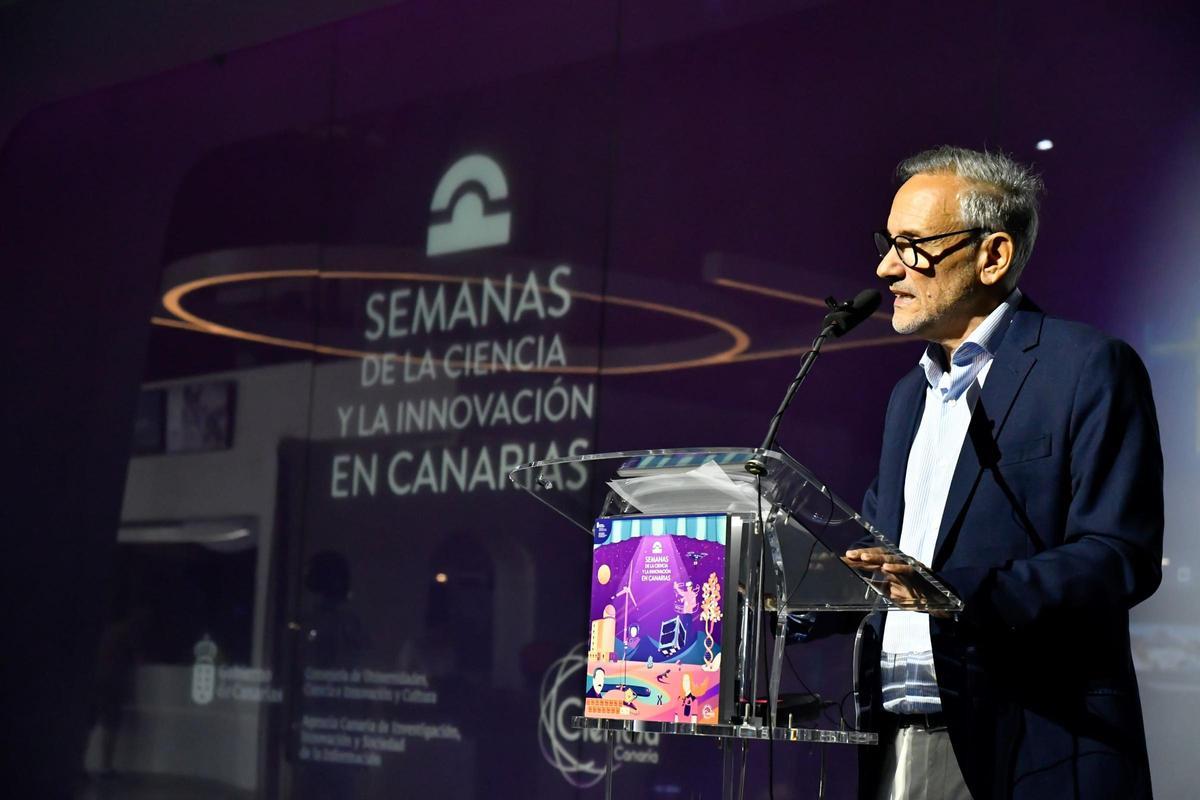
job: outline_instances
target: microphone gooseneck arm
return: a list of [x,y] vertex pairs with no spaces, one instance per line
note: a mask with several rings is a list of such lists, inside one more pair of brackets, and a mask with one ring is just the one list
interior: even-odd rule
[[880,293],[874,290],[861,291],[852,301],[838,303],[832,296],[824,300],[829,311],[822,323],[822,329],[805,355],[796,376],[789,386],[781,403],[770,422],[767,433],[755,456],[745,463],[746,472],[762,477],[767,474],[767,465],[762,455],[773,448],[783,416],[816,360],[826,339],[831,335],[839,337],[850,331],[874,312],[880,304]]
[[[816,360],[825,341],[834,330],[835,323],[828,323],[814,340],[809,350],[804,356],[797,374],[789,386],[779,407],[771,419],[766,435],[757,451],[761,454],[773,448],[783,416],[793,400],[799,388],[807,376]],[[745,468],[747,472],[761,476],[767,474],[766,465],[758,455],[746,462]]]

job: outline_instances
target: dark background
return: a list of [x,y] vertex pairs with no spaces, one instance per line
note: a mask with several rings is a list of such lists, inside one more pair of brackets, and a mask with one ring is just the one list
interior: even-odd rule
[[[1161,797],[1188,797],[1200,658],[1195,622],[1197,424],[1200,96],[1195,14],[1187,4],[680,2],[640,4],[409,2],[353,16],[381,3],[80,4],[18,1],[0,5],[0,256],[6,341],[4,426],[12,466],[5,499],[9,615],[3,685],[9,688],[5,752],[38,797],[92,791],[83,770],[93,725],[96,652],[138,575],[154,568],[114,534],[200,486],[213,473],[196,455],[129,457],[140,387],[219,374],[236,380],[299,367],[303,390],[264,390],[265,408],[238,407],[233,452],[249,475],[266,475],[257,572],[257,663],[291,675],[307,658],[284,631],[313,601],[302,585],[309,558],[333,547],[349,562],[356,612],[372,636],[352,658],[394,669],[406,641],[436,639],[447,654],[466,654],[480,620],[505,617],[506,585],[528,585],[533,616],[504,679],[500,663],[441,662],[446,684],[464,687],[446,713],[477,720],[482,696],[493,697],[508,721],[489,715],[478,750],[427,756],[424,770],[391,769],[349,779],[293,775],[285,738],[294,708],[264,712],[255,738],[256,785],[229,796],[276,796],[294,785],[346,796],[418,789],[453,771],[480,797],[490,771],[527,763],[539,792],[569,792],[535,744],[537,686],[547,666],[582,637],[583,598],[570,596],[587,556],[553,516],[514,492],[338,505],[327,497],[331,409],[354,388],[355,368],[325,355],[147,325],[163,292],[184,279],[256,269],[407,270],[473,275],[573,267],[572,289],[678,306],[727,320],[752,338],[741,360],[709,367],[598,376],[596,418],[579,424],[415,439],[414,448],[496,447],[506,441],[587,438],[589,450],[755,443],[820,316],[817,308],[719,286],[725,277],[816,298],[849,295],[874,281],[870,234],[886,216],[896,161],[940,142],[1002,149],[1040,169],[1048,186],[1041,237],[1021,287],[1050,312],[1082,320],[1130,340],[1148,362],[1155,385],[1167,460],[1168,526],[1163,589],[1133,615],[1155,783]],[[828,352],[783,426],[782,444],[853,502],[873,475],[887,391],[920,352],[874,319],[854,334],[863,346]],[[364,293],[393,283],[296,279],[193,295],[191,309],[226,323],[300,341],[344,346],[360,337]],[[463,153],[490,153],[509,176],[515,231],[507,246],[427,264],[423,252],[429,197],[440,174]],[[581,301],[561,327],[572,343],[572,362],[617,367],[690,358],[728,346],[724,336],[671,317]],[[216,768],[179,775],[124,753],[129,792],[226,791]],[[668,743],[659,770],[635,766],[649,796],[696,791],[689,745]],[[815,782],[816,756],[792,749],[779,782],[802,794]],[[254,445],[248,434],[275,409],[304,421],[285,436]],[[427,581],[438,571],[469,576],[455,598]],[[479,380],[495,388],[548,385],[548,376]],[[852,753],[836,752],[835,776],[849,780]],[[222,574],[203,557],[190,578]],[[217,486],[210,514],[227,513]]]

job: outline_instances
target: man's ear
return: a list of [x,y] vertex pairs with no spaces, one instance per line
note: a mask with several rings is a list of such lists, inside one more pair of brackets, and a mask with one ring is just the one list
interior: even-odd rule
[[1002,231],[988,235],[981,243],[977,255],[977,267],[979,271],[980,281],[986,286],[997,286],[1002,285],[1012,263],[1015,248],[1013,240],[1010,234]]

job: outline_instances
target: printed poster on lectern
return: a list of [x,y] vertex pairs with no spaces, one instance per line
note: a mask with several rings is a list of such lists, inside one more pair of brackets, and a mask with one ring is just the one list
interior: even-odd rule
[[601,519],[595,522],[585,703],[585,717],[618,718],[646,721],[715,724],[720,721],[722,626],[726,593],[726,558],[729,518],[723,514]]

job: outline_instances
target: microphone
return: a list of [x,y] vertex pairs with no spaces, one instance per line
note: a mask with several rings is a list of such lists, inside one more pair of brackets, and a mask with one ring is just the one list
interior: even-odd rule
[[745,463],[745,471],[760,477],[767,474],[767,465],[760,455],[773,448],[782,418],[819,354],[823,344],[829,336],[840,337],[844,335],[870,316],[880,306],[881,296],[877,290],[867,289],[860,292],[850,301],[839,303],[832,296],[825,299],[829,312],[823,319],[821,331],[802,360],[798,373],[786,392],[782,402],[772,418],[765,438],[758,449],[758,454]]
[[831,296],[824,301],[831,311],[824,318],[822,325],[832,328],[833,337],[841,337],[867,318],[877,310],[881,302],[881,296],[879,291],[872,289],[866,289],[857,294],[851,302],[837,303]]

